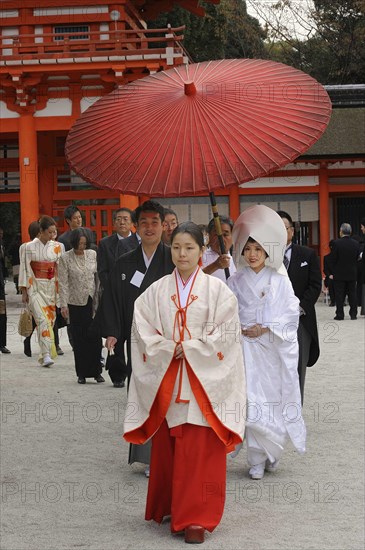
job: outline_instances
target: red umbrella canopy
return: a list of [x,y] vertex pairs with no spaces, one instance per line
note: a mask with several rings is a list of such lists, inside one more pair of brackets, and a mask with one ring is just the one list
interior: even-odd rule
[[97,186],[130,194],[156,196],[180,196],[211,192],[263,176],[289,163],[315,143],[325,130],[331,115],[331,102],[324,88],[307,74],[282,64],[264,60],[241,59],[211,61],[178,67],[155,74],[123,86],[103,97],[84,112],[69,132],[66,144],[66,157],[73,170],[85,180]]

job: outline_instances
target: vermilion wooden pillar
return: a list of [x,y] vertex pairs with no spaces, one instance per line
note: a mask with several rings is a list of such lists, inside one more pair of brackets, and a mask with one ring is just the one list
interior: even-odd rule
[[33,113],[24,111],[19,118],[19,160],[20,182],[20,197],[21,229],[23,243],[29,240],[28,231],[28,225],[39,217],[38,171],[37,152],[37,135]]
[[122,194],[120,196],[120,207],[125,207],[130,209],[131,210],[135,210],[139,205],[139,200],[137,196]]
[[329,193],[328,172],[326,163],[321,163],[319,173],[319,246],[321,265],[321,269],[323,272],[323,259],[325,255],[329,253],[330,228],[329,215]]
[[51,134],[46,132],[40,134],[38,138],[39,148],[39,196],[40,206],[39,204],[40,214],[46,214],[52,217],[53,209],[54,174],[55,170],[51,160],[55,158],[55,137]]
[[234,222],[239,217],[240,213],[240,200],[239,189],[238,185],[234,185],[236,186],[230,188],[229,193],[229,213],[230,217]]

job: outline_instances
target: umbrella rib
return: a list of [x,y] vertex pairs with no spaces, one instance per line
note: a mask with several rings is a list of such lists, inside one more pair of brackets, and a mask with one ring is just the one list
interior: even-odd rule
[[[221,135],[226,140],[222,133],[220,129],[217,125],[215,119],[213,119],[211,113],[205,108],[207,117]],[[263,127],[271,128],[276,130],[275,126],[270,124],[266,121],[261,121],[260,131]],[[312,139],[313,133],[309,134],[305,132],[293,127],[291,124],[287,124],[287,127],[292,129],[305,135],[309,135]],[[239,128],[235,127],[235,131],[241,135],[245,140],[246,138]],[[221,119],[225,120],[228,124],[232,124],[225,115],[221,115]],[[239,159],[239,156],[235,149],[232,146],[232,144],[227,142],[228,144],[238,157]],[[252,118],[254,122],[254,117],[246,113],[244,113],[247,122],[247,118]],[[257,136],[259,140],[265,143],[264,136]],[[265,132],[268,138],[273,139],[273,135]],[[283,142],[283,138],[285,138],[285,134],[281,131],[282,135],[281,142]],[[273,160],[268,154],[264,153],[268,159]],[[278,151],[277,147],[273,147],[274,151]],[[294,148],[293,144],[288,144],[290,147]],[[275,138],[276,142],[280,139]],[[301,152],[301,148],[297,151]],[[257,124],[253,126],[256,128]],[[298,138],[297,140],[299,143],[300,141]],[[251,155],[255,160],[255,158]]]
[[[164,138],[159,141],[159,145],[155,151],[155,157],[156,159],[158,154],[165,146],[165,152],[162,158],[159,162],[158,169],[154,178],[152,186],[155,182],[158,174],[169,149],[166,147],[166,143],[171,143],[173,132],[170,132],[173,123],[178,112],[183,110],[183,105],[177,105],[174,112],[170,113],[169,117],[171,121],[170,127],[166,128],[166,132]],[[154,134],[151,134],[149,141],[146,141],[146,144],[142,151],[146,151],[146,156],[142,159],[142,163],[146,159],[152,149],[149,146],[150,142],[155,143],[156,141],[154,137],[158,132],[158,128],[157,126]],[[149,170],[146,170],[139,187],[141,186],[148,176]],[[165,118],[165,123],[168,122]]]
[[[224,188],[226,186],[225,184],[223,175],[215,154],[208,139],[206,142],[210,150],[211,154],[213,158],[222,183]],[[202,143],[200,138],[200,134],[197,130],[196,134],[199,141],[199,144],[202,157],[202,161],[204,158],[204,148],[202,147]],[[209,186],[209,174],[208,174],[206,169],[208,162],[203,162],[204,169],[208,184]],[[195,113],[201,122],[202,120],[200,112]],[[226,160],[228,164],[229,164],[232,169],[231,164],[227,158]],[[217,141],[217,144],[220,148],[220,145]],[[224,156],[224,153],[222,149],[221,149],[222,152]],[[234,170],[231,171],[235,174]]]
[[[241,157],[233,147],[231,143],[228,142],[225,136],[217,125],[216,119],[212,118],[210,113],[205,109],[207,117],[211,123],[215,128],[217,132],[222,138],[227,145],[233,152],[241,165],[243,165],[250,174],[253,179],[254,175],[250,169],[247,165],[243,163]],[[247,154],[257,163],[258,161],[246,147],[244,147]],[[221,150],[223,152],[220,142],[216,140],[217,145]],[[230,162],[229,163],[230,167],[233,173],[235,173]],[[223,117],[226,122],[228,120],[221,115],[221,120]],[[239,178],[237,178],[238,183],[239,182]],[[245,140],[247,139],[243,136]],[[227,161],[228,163],[228,158]]]
[[[107,159],[114,157],[120,148],[120,143],[116,143],[113,147],[109,148],[107,157],[103,152],[93,157],[96,160],[101,157]],[[148,155],[150,142],[153,142],[155,138],[154,137],[159,131],[158,125],[156,125],[156,131],[150,135],[150,140],[145,142],[145,147],[139,151],[140,155],[146,149]],[[181,110],[182,106],[176,105],[175,111],[171,112],[167,119],[165,115],[165,124],[170,120],[172,124],[177,111]],[[132,132],[127,138],[127,142],[123,144],[126,150],[128,147],[128,143],[133,141],[133,136]],[[133,149],[124,160],[127,161],[134,153]],[[139,126],[138,124],[134,133],[137,135],[140,133]],[[128,167],[122,172],[120,177],[123,177],[126,171],[128,171],[130,167]],[[98,169],[96,165],[94,169],[90,174],[90,175]],[[158,111],[160,112],[164,112],[164,108],[159,108]],[[147,116],[142,117],[147,120],[152,117],[145,115]],[[116,121],[115,126],[120,125],[120,122]],[[162,140],[159,150],[160,150],[164,142]],[[168,128],[166,136],[168,135],[170,128]],[[141,160],[145,161],[146,156]]]

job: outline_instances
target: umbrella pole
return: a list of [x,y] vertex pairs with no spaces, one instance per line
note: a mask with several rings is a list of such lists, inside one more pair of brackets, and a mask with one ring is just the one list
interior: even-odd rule
[[[227,253],[225,248],[219,216],[216,200],[214,192],[209,193],[211,203],[214,220],[216,232],[221,252],[222,255]],[[224,268],[226,279],[230,278],[230,273],[229,268]]]

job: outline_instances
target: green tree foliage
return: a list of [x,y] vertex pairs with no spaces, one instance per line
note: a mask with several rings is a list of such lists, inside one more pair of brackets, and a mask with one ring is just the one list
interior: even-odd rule
[[4,243],[7,248],[20,230],[20,207],[19,203],[13,202],[5,202],[0,204],[0,225],[4,231]]
[[[330,84],[361,83],[365,82],[365,0],[314,0],[314,7],[311,14],[317,30],[314,38],[309,40],[307,46],[307,58],[313,68],[313,72]],[[318,55],[322,56],[321,62],[318,64]]]
[[[363,83],[365,79],[365,0],[307,0],[298,1],[292,0],[279,0],[274,4],[257,4],[250,0],[250,6],[259,5],[257,12],[267,25],[269,39],[266,43],[267,55],[272,59],[291,65],[308,73],[324,84],[332,84]],[[305,32],[299,35],[296,29],[299,23]]]
[[217,59],[251,57],[263,57],[265,53],[264,41],[266,34],[256,19],[247,14],[246,2],[242,0],[221,0],[220,5],[213,5],[209,3],[201,2],[206,12],[205,17],[199,17],[179,7],[175,7],[171,12],[163,13],[155,20],[148,23],[149,28],[165,28],[169,24],[174,28],[185,24],[184,39],[184,46],[194,62]]
[[266,53],[264,43],[266,36],[266,32],[260,25],[257,19],[249,15],[247,12],[246,2],[241,0],[221,0],[220,9],[225,18],[226,33],[224,46],[226,58],[261,58],[266,57]]

